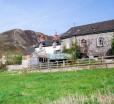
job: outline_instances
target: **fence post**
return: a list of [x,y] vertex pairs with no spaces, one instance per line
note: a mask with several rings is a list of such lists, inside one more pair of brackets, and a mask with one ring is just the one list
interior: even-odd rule
[[89,59],[89,69],[91,69],[91,65],[90,56]]
[[58,60],[57,62],[57,69],[58,67]]
[[50,63],[49,65],[50,62],[48,58],[48,69],[50,69]]
[[40,65],[40,70],[42,66],[41,67],[41,63],[39,63]]
[[80,63],[78,59],[77,61],[77,71],[79,68]]
[[106,69],[108,69],[108,66],[106,62]]
[[63,60],[63,67],[65,67],[65,60]]
[[101,63],[102,61],[102,65],[103,63],[103,55],[101,60],[102,60]]

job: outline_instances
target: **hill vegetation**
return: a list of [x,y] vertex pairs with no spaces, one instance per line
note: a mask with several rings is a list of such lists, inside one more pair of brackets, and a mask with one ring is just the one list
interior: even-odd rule
[[26,53],[26,51],[31,49],[35,47],[34,46],[38,45],[39,43],[39,39],[41,35],[45,36],[47,40],[52,40],[52,37],[50,36],[48,36],[44,34],[39,32],[35,32],[31,30],[26,30],[16,29],[12,29],[14,30],[5,31],[7,32],[0,33],[0,55],[6,53],[4,54],[15,53]]

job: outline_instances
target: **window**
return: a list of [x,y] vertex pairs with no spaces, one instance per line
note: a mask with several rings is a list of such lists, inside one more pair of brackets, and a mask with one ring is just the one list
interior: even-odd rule
[[67,49],[71,48],[72,42],[71,38],[68,38],[66,41],[66,47]]
[[97,40],[97,46],[103,47],[104,45],[104,38],[102,37],[98,37]]
[[42,49],[43,45],[44,44],[40,43],[39,48],[40,49]]
[[57,44],[55,41],[53,44],[53,48],[56,48]]
[[82,39],[81,42],[82,44],[86,44],[87,43],[85,39]]
[[55,49],[54,54],[58,54],[61,53],[61,50],[56,50]]
[[82,39],[81,42],[81,51],[82,53],[86,53],[87,55],[88,50],[87,41],[84,39]]

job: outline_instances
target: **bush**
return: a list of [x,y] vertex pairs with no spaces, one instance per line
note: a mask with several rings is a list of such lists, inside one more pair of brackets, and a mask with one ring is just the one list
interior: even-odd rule
[[0,72],[6,71],[7,69],[6,70],[6,65],[0,64]]
[[72,44],[71,48],[67,49],[64,47],[63,53],[65,53],[70,54],[72,59],[75,60],[78,58],[81,58],[81,54],[80,49],[77,45],[76,43],[72,43]]
[[22,55],[11,55],[6,57],[7,63],[6,62],[7,65],[16,64],[21,64],[22,62]]
[[114,39],[113,37],[111,46],[112,50],[112,55],[114,55]]

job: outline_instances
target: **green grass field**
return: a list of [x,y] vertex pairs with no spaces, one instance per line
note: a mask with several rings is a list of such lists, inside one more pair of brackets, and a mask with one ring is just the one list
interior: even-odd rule
[[18,74],[20,73],[15,73],[1,72],[0,75],[0,104],[49,104],[53,101],[55,101],[61,98],[61,97],[65,97],[69,95],[70,94],[71,95],[75,94],[82,95],[90,96],[89,95],[97,93],[99,90],[102,95],[108,91],[112,94],[114,94],[114,69],[98,69],[96,70],[85,70],[77,71],[65,72],[41,73],[35,72],[37,73],[24,73]]

